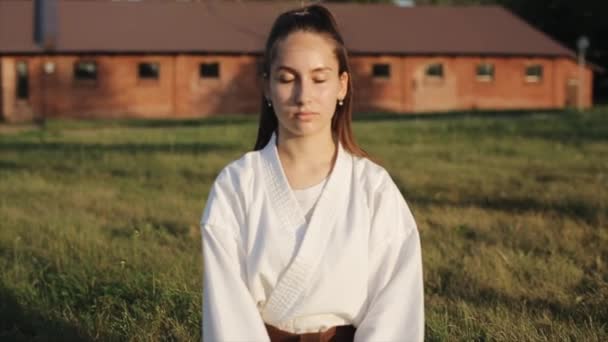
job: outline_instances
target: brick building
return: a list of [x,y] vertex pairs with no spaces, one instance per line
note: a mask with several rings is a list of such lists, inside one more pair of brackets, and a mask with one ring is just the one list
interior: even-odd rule
[[[1,0],[0,5],[0,116],[9,121],[28,120],[37,117],[197,117],[227,113],[257,113],[259,108],[261,93],[257,71],[266,36],[275,17],[294,3],[228,2],[206,1],[200,2],[151,0],[146,2],[57,0],[51,14],[55,19],[54,33],[44,49],[33,39],[41,30],[37,8],[41,3],[25,0]],[[580,101],[587,107],[592,104],[592,70],[587,67],[582,74],[576,63],[575,54],[501,7],[416,7],[404,8],[387,5],[333,4],[328,6],[336,16],[344,35],[351,58],[355,97],[355,111],[417,112],[478,109],[518,109],[561,108],[575,105]]]

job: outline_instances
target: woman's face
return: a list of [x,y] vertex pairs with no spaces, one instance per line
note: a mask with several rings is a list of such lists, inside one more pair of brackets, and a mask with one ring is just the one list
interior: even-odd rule
[[270,67],[270,73],[265,91],[266,98],[271,102],[278,120],[280,134],[285,134],[289,136],[300,136],[322,134],[331,134],[331,123],[338,101],[346,96],[348,80],[348,73],[339,74],[338,61],[334,53],[332,44],[321,34],[306,32],[295,32],[290,34],[283,40],[278,42],[276,56]]

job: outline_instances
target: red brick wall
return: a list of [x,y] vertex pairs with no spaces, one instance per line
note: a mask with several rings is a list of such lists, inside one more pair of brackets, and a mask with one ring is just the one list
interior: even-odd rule
[[[390,56],[368,57],[361,57],[357,56],[350,59],[352,77],[354,88],[353,95],[355,111],[403,111],[403,105],[407,100],[407,96],[409,92],[409,84],[405,83],[407,72],[403,58]],[[372,73],[372,68],[375,63],[382,64],[389,64],[391,73],[389,78],[379,77],[374,77]]]
[[[47,75],[44,81],[47,89],[45,96],[47,107],[44,114],[49,117],[56,116],[96,117],[105,116],[129,116],[162,117],[170,115],[173,111],[173,62],[171,57],[159,56],[98,56],[94,58],[70,56],[55,58],[56,66],[56,72],[52,75]],[[76,60],[97,60],[98,72],[98,77],[96,81],[82,80],[75,80],[73,76],[73,66]],[[138,78],[138,62],[155,62],[160,64],[160,71],[158,80],[143,80]]]
[[[580,70],[576,62],[568,59],[560,59],[555,62],[555,67],[557,78],[559,81],[556,85],[555,89],[556,103],[557,106],[562,106],[566,105],[567,99],[567,90],[569,83],[576,88],[579,86]],[[582,100],[585,108],[592,106],[593,91],[593,74],[591,70],[586,67],[583,74]]]
[[[250,56],[195,56],[181,55],[176,58],[177,67],[176,106],[176,115],[181,117],[204,116],[227,113],[255,113],[259,111],[262,93],[257,76],[257,58]],[[199,63],[219,62],[219,78],[199,78]]]
[[[171,57],[161,56],[143,56],[139,57],[107,55],[103,56],[82,56],[22,57],[24,56],[5,57],[5,80],[10,89],[5,90],[5,98],[12,103],[16,97],[15,91],[16,75],[14,71],[16,62],[22,60],[28,63],[30,88],[28,101],[20,101],[38,115],[48,117],[127,117],[131,116],[162,117],[170,115],[173,111],[173,63]],[[97,60],[98,75],[96,81],[74,79],[73,74],[74,62],[78,60]],[[158,80],[139,80],[137,76],[137,66],[140,61],[150,61],[159,62],[161,70]],[[18,107],[9,105],[5,116],[16,118],[26,116],[26,106]],[[50,74],[43,72],[43,65],[48,62],[55,64],[55,71]]]
[[15,121],[15,91],[14,87],[15,67],[12,59],[5,57],[0,57],[0,114],[3,119]]
[[[98,55],[94,56],[0,56],[0,115],[11,121],[30,120],[36,115],[50,117],[197,117],[228,113],[258,113],[262,91],[257,76],[257,57],[247,56],[139,55],[135,56]],[[578,69],[576,62],[568,59],[524,58],[435,57],[431,56],[399,57],[395,56],[353,56],[351,60],[356,111],[375,111],[416,112],[481,109],[563,108],[569,99],[571,104],[578,85]],[[16,62],[20,60],[28,61],[30,93],[27,101],[16,100]],[[78,60],[97,60],[98,81],[78,81],[73,78],[74,63]],[[159,62],[160,72],[158,80],[142,80],[138,78],[138,62]],[[482,82],[476,78],[476,67],[481,61],[494,64],[496,77],[491,82]],[[543,77],[540,82],[526,82],[525,65],[536,63],[543,65]],[[199,64],[219,61],[219,78],[200,78]],[[585,107],[592,105],[592,72],[585,69],[583,96]],[[426,65],[437,62],[443,64],[444,76],[441,80],[425,76]],[[379,78],[372,75],[373,63],[385,63],[390,65],[390,78]],[[56,70],[51,74],[43,73],[44,62],[53,62]]]
[[[380,56],[376,57],[352,57],[353,75],[357,94],[356,109],[360,111],[384,110],[388,111],[417,112],[479,109],[516,109],[561,108],[565,106],[565,95],[568,79],[578,80],[578,69],[575,62],[568,59],[494,57],[490,58],[472,57],[447,57],[441,56],[391,57]],[[495,72],[493,81],[479,80],[476,75],[477,65],[483,62],[493,64]],[[539,64],[543,66],[543,78],[538,82],[526,82],[525,67],[531,64]],[[371,72],[373,63],[389,63],[391,67],[391,75],[389,79],[373,77]],[[586,108],[592,105],[591,95],[592,72],[586,68],[583,102]],[[425,76],[426,67],[432,63],[443,63],[444,77],[440,79]]]
[[[21,56],[3,57],[2,89],[3,99],[3,115],[10,120],[28,119],[35,113],[48,117],[143,117],[147,118],[168,117],[197,117],[211,115],[217,113],[253,113],[258,111],[261,95],[257,81],[256,59],[248,56],[190,56],[184,55],[174,56],[152,55],[130,56],[99,55],[95,56],[57,56],[41,57]],[[15,63],[20,60],[28,61],[30,96],[28,101],[17,101],[15,89],[16,81]],[[83,81],[75,80],[73,74],[74,63],[78,60],[96,60],[98,69],[96,82],[88,80]],[[155,80],[138,79],[138,66],[139,62],[154,62],[160,65],[159,79]],[[219,78],[199,78],[199,62],[219,62],[220,68]],[[42,71],[44,62],[52,62],[56,66],[53,74],[47,74]]]

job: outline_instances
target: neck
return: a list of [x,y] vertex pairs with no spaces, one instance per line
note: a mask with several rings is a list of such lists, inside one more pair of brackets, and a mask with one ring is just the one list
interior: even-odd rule
[[306,136],[295,136],[279,128],[279,133],[277,141],[277,147],[280,158],[292,164],[301,164],[314,165],[330,163],[331,165],[335,156],[337,143],[332,136],[331,131],[327,132],[321,132],[318,134]]

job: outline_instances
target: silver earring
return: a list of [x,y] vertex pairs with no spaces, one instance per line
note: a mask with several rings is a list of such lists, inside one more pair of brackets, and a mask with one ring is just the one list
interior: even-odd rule
[[343,101],[344,100],[340,99],[338,101],[339,106],[342,106],[343,105]]
[[268,99],[267,102],[268,107],[272,107],[272,104]]

